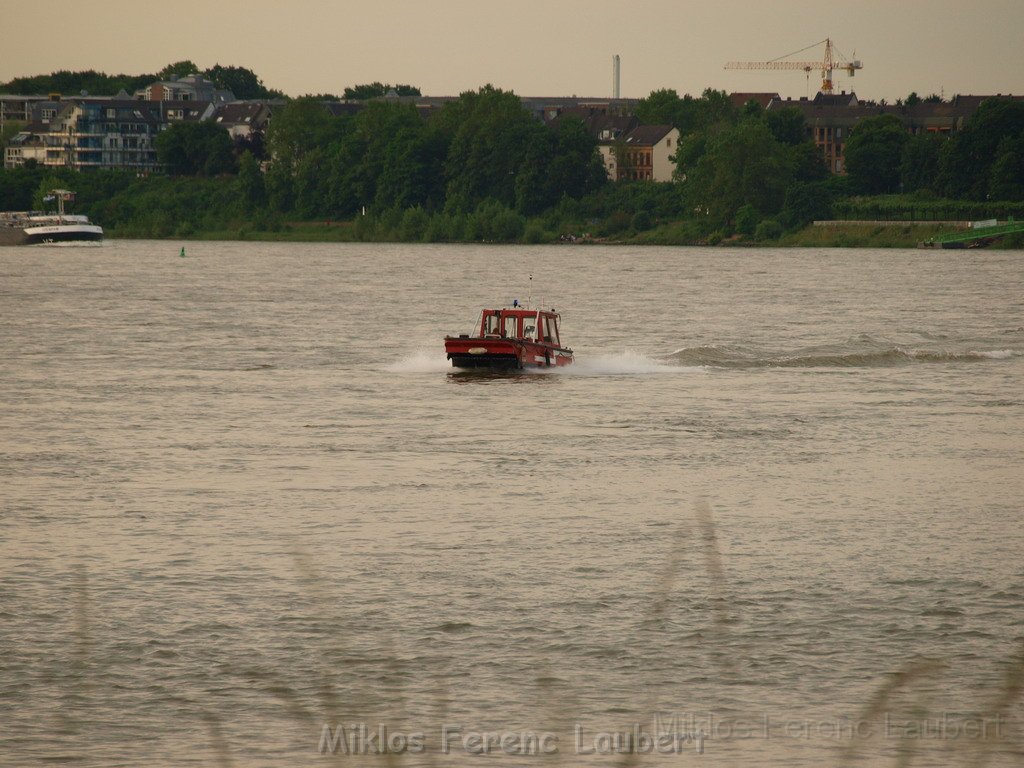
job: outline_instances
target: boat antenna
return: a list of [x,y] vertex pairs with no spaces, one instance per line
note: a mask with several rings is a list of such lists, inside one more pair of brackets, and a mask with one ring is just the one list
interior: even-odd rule
[[527,306],[530,306],[532,302],[532,282],[533,278],[532,273],[529,276],[529,286],[528,295]]

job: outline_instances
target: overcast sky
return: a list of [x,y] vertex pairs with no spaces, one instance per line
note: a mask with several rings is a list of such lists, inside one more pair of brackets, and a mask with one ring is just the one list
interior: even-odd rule
[[[113,74],[154,72],[171,62],[189,58],[203,69],[216,63],[249,67],[269,86],[293,94],[342,91],[348,85],[377,81],[417,85],[425,95],[452,95],[490,83],[521,95],[609,97],[612,90],[612,55],[621,55],[621,95],[640,98],[661,87],[698,95],[706,86],[731,91],[771,91],[794,97],[815,93],[820,85],[817,72],[807,81],[803,72],[725,71],[726,61],[773,59],[830,37],[841,53],[864,62],[854,79],[837,73],[835,89],[855,90],[861,98],[894,100],[908,94],[1024,93],[1024,0],[861,0],[829,2],[782,0],[381,0],[220,0],[179,0],[161,4],[119,0],[54,7],[16,0],[0,0],[0,81],[62,69],[94,69]],[[821,60],[822,44],[800,55],[800,59]]]

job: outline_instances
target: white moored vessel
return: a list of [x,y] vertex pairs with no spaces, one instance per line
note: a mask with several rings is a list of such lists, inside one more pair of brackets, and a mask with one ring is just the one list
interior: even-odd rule
[[74,193],[67,190],[53,190],[47,199],[55,199],[59,202],[57,214],[38,212],[0,212],[0,245],[46,245],[97,243],[103,240],[103,231],[101,227],[90,222],[87,216],[64,214],[64,203],[74,199]]

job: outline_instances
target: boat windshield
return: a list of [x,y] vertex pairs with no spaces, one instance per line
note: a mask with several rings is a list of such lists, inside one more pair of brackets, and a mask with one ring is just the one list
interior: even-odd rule
[[[519,318],[515,315],[496,312],[488,312],[484,314],[482,325],[484,335],[495,335],[516,338],[520,338],[519,327]],[[532,326],[534,322],[531,318],[526,321]]]
[[558,337],[557,324],[555,317],[545,317],[544,320],[545,331],[544,335],[546,340],[557,347],[559,343]]

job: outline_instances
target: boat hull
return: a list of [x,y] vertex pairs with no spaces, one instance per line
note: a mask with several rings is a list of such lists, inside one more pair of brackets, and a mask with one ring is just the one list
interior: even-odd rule
[[97,242],[103,240],[103,229],[97,225],[79,224],[73,225],[59,225],[35,227],[28,227],[24,229],[24,244],[31,245],[46,245],[60,243]]
[[85,243],[97,243],[103,240],[103,229],[89,221],[86,215],[65,213],[65,202],[74,199],[74,193],[67,190],[52,190],[45,200],[58,200],[58,211],[54,213],[46,213],[38,211],[0,211],[0,245],[73,245]]
[[455,353],[449,353],[448,357],[452,362],[453,367],[466,370],[481,370],[506,371],[519,370],[523,368],[518,356],[511,354],[479,354],[475,355]]
[[572,350],[534,342],[500,338],[468,337],[446,337],[445,344],[447,357],[455,368],[470,370],[494,370],[499,371],[520,370],[528,368],[550,368],[568,365],[573,362]]

